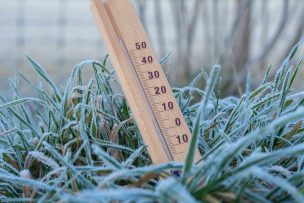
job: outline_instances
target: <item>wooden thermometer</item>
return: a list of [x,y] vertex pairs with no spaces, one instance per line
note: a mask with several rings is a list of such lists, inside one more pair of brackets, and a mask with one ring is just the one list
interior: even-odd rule
[[[170,86],[162,69],[153,51],[150,43],[133,6],[131,0],[93,0],[92,6],[92,10],[109,52],[110,57],[125,95],[138,126],[144,142],[148,147],[148,151],[154,164],[158,164],[170,161],[184,162],[186,156],[191,138],[191,134],[186,122],[171,90]],[[198,150],[196,151],[196,161],[200,156]]]

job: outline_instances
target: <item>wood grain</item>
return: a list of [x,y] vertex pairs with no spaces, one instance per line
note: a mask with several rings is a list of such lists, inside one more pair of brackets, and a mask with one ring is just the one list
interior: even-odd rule
[[[186,156],[191,138],[190,131],[172,92],[170,86],[162,69],[154,53],[150,43],[133,6],[130,0],[94,0],[92,4],[92,10],[98,26],[101,32],[109,52],[110,57],[127,100],[133,113],[144,142],[148,147],[148,151],[154,164],[158,164],[174,160],[178,162],[183,162]],[[198,160],[200,156],[198,150],[195,159]]]

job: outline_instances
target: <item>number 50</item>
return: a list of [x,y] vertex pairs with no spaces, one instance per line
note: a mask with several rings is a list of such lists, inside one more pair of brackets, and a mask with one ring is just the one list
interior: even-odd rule
[[139,49],[137,50],[142,49],[143,49],[147,47],[146,42],[140,42],[142,43],[138,42],[135,44],[136,49]]

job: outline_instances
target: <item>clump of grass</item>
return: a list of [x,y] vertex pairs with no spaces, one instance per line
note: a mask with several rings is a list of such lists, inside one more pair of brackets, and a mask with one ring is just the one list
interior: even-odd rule
[[[304,112],[304,92],[293,93],[291,87],[301,65],[302,59],[294,68],[289,65],[298,48],[298,43],[278,70],[274,78],[270,79],[268,70],[260,86],[251,92],[249,83],[246,92],[241,98],[232,96],[220,99],[220,88],[219,67],[215,67],[210,75],[203,71],[185,88],[173,88],[176,98],[193,133],[192,148],[198,147],[203,156],[198,164],[193,163],[193,154],[195,150],[190,149],[184,164],[174,162],[153,166],[147,153],[124,96],[112,89],[115,82],[114,72],[109,71],[107,61],[85,61],[75,67],[67,82],[66,88],[62,90],[57,86],[38,63],[28,57],[29,61],[36,72],[47,85],[41,86],[33,83],[22,74],[11,84],[14,97],[13,101],[7,101],[4,97],[0,96],[0,202],[104,202],[116,201],[127,202],[304,202],[304,130],[303,126]],[[22,79],[36,91],[37,97],[20,97],[18,90],[18,83]],[[83,79],[84,68],[92,68],[94,75],[88,82]],[[207,80],[207,86],[204,91],[195,86],[201,79]],[[183,176],[177,177],[169,172],[175,170],[184,170]],[[202,97],[201,102],[195,102],[198,95]]]

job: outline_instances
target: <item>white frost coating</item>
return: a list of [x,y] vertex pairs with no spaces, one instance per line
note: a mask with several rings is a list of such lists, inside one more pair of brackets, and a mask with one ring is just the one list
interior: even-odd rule
[[21,170],[19,174],[21,178],[30,179],[31,179],[31,175],[29,170],[27,169],[23,169],[25,170]]
[[51,168],[55,169],[59,167],[58,163],[56,161],[49,157],[45,155],[41,152],[37,151],[32,151],[28,153],[30,154],[30,155],[38,160],[44,164],[51,167]]

